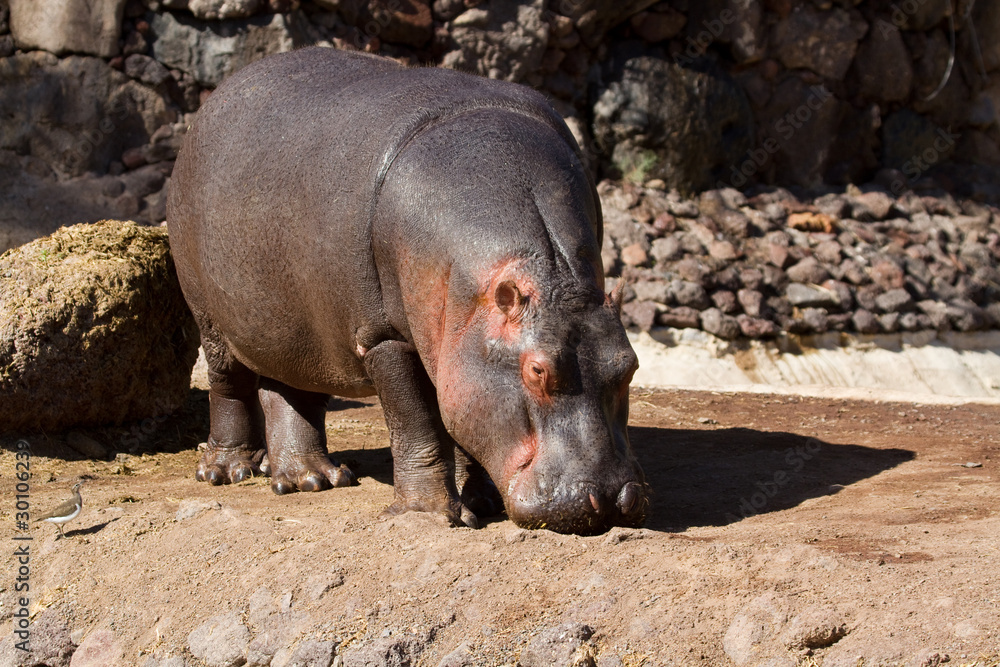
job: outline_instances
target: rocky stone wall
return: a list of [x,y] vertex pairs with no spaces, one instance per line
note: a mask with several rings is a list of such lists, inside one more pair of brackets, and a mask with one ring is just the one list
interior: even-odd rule
[[[678,193],[742,190],[769,183],[788,187],[802,203],[823,195],[849,196],[848,183],[873,183],[892,201],[942,190],[980,202],[1000,202],[1000,3],[963,0],[690,0],[604,2],[593,0],[0,0],[0,250],[23,243],[65,224],[114,217],[155,224],[164,220],[165,189],[185,127],[204,99],[225,76],[253,59],[311,44],[376,52],[413,64],[435,64],[527,84],[545,92],[576,134],[596,175],[639,185],[652,181]],[[783,248],[798,262],[799,230],[782,228],[806,211],[786,210],[780,215],[749,208],[768,217],[766,233],[751,224],[745,237],[727,238],[729,216],[687,229],[683,215],[674,215],[687,237],[695,236],[706,254],[728,242],[750,257],[754,247]],[[854,231],[849,216],[833,232],[850,260],[842,234]],[[889,239],[881,219],[862,228]],[[653,236],[659,250],[675,236]],[[889,314],[884,308],[863,308],[874,316]],[[914,225],[908,209],[892,208]],[[676,296],[656,302],[673,308]],[[938,232],[924,224],[915,234]],[[697,256],[694,241],[682,251]],[[938,244],[965,242],[949,236]],[[908,286],[915,303],[925,300]]]
[[804,202],[787,190],[770,188],[744,194],[734,189],[709,190],[690,200],[662,190],[662,181],[645,187],[604,182],[598,187],[605,216],[604,267],[607,275],[626,282],[623,315],[626,324],[646,331],[656,326],[702,329],[723,339],[772,338],[783,333],[810,335],[836,331],[872,334],[936,330],[973,331],[1000,327],[1000,210],[965,199],[961,204],[944,192],[895,198],[876,188],[849,187],[844,194],[832,193]]

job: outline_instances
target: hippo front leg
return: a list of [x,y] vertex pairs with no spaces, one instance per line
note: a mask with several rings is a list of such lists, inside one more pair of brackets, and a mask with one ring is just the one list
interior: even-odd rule
[[455,525],[479,526],[475,514],[462,504],[455,486],[455,446],[445,430],[440,418],[434,387],[426,373],[414,347],[402,341],[388,340],[375,346],[364,355],[365,368],[375,387],[381,401],[390,437],[393,458],[394,502],[383,512],[383,516],[393,516],[409,511],[421,511],[443,514]]
[[267,458],[260,468],[271,477],[272,490],[279,495],[297,491],[318,491],[326,488],[348,486],[355,483],[355,475],[345,466],[331,460],[327,453],[325,426],[326,407],[329,397],[324,394],[299,390],[271,379],[261,378],[259,397],[266,421]]

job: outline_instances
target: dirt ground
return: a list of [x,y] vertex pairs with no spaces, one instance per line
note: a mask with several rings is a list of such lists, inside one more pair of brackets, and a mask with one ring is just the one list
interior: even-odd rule
[[[383,664],[444,664],[514,665],[538,633],[570,621],[588,624],[595,633],[576,653],[578,664],[619,665],[1000,665],[1000,406],[949,406],[633,389],[630,438],[655,493],[648,527],[588,538],[522,530],[499,518],[477,530],[452,528],[425,514],[380,521],[377,513],[390,502],[392,474],[387,432],[376,402],[333,401],[327,423],[331,447],[360,477],[359,487],[277,497],[263,478],[221,488],[194,481],[196,445],[207,433],[207,393],[195,389],[181,415],[128,429],[91,430],[88,435],[112,449],[157,450],[108,460],[85,460],[58,438],[32,437],[32,508],[46,508],[63,499],[74,480],[85,476],[85,508],[60,541],[48,523],[32,527],[31,589],[35,628],[54,617],[64,620],[77,644],[98,636],[125,666],[181,655],[193,666],[191,631],[212,617],[234,612],[258,650],[270,640],[273,665],[288,664],[289,651],[306,639],[335,641],[350,666],[350,652],[396,641],[404,658]],[[0,532],[14,545],[14,440],[7,439],[0,455]],[[0,582],[5,647],[9,650],[14,568]]]

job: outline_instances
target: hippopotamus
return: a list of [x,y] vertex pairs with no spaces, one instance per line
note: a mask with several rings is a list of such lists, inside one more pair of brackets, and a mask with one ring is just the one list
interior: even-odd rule
[[649,491],[628,439],[629,384],[638,363],[620,320],[621,292],[606,294],[601,255],[603,224],[596,190],[573,135],[543,96],[526,87],[444,69],[408,67],[379,56],[317,47],[266,57],[235,73],[208,97],[186,135],[171,178],[167,208],[169,239],[181,288],[199,326],[210,382],[210,433],[195,476],[213,484],[233,483],[258,473],[269,474],[274,492],[312,491],[354,483],[353,473],[327,455],[324,421],[329,397],[379,396],[393,456],[394,500],[383,514],[421,511],[442,514],[454,525],[477,526],[477,516],[503,510],[518,526],[584,534],[644,523]]

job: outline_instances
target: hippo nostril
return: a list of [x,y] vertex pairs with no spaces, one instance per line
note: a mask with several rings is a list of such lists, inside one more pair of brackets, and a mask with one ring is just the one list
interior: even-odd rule
[[636,511],[639,506],[639,502],[641,495],[641,489],[640,485],[634,482],[629,482],[623,486],[618,496],[617,505],[623,515],[629,515]]
[[600,515],[601,509],[600,502],[596,496],[592,493],[589,493],[589,499],[591,504],[596,512]]

